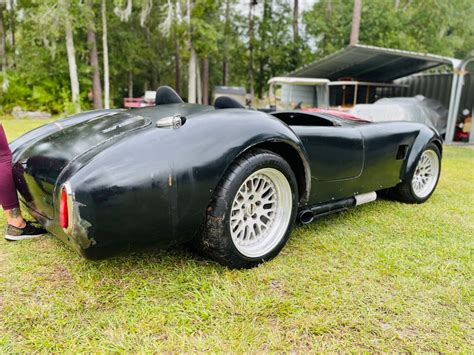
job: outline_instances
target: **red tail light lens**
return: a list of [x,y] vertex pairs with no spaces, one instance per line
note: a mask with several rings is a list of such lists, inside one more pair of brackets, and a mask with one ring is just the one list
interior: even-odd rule
[[61,191],[60,202],[59,217],[59,221],[60,225],[63,229],[67,229],[69,225],[69,213],[68,208],[69,210],[68,201],[68,195],[66,189],[63,187]]

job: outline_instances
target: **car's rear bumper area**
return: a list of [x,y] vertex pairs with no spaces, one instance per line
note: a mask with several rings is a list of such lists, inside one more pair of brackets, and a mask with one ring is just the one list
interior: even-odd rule
[[21,202],[23,207],[25,207],[30,215],[34,218],[50,233],[68,245],[72,249],[87,259],[97,259],[102,257],[100,248],[93,247],[97,244],[93,238],[89,237],[88,232],[89,223],[81,219],[79,213],[77,205],[74,205],[73,210],[74,216],[74,220],[70,227],[66,230],[62,228],[56,220],[48,218],[30,206],[22,198]]

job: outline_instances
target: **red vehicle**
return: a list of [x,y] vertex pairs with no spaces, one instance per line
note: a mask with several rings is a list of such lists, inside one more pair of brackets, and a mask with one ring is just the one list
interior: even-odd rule
[[369,121],[363,119],[346,112],[335,110],[316,108],[307,108],[309,109],[304,109],[301,111],[305,112],[324,113],[332,115],[340,118],[343,119],[356,121],[369,122]]
[[140,98],[124,98],[123,104],[125,108],[135,108],[146,107],[155,106],[155,96],[156,92],[154,91],[146,91],[144,96]]

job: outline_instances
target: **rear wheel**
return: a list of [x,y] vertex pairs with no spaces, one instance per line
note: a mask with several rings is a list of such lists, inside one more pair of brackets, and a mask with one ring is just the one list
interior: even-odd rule
[[437,185],[439,179],[441,167],[440,156],[440,152],[438,148],[435,144],[431,143],[426,148],[421,155],[417,163],[416,169],[410,178],[397,185],[392,191],[396,198],[403,202],[410,203],[423,203],[429,198],[434,191]]
[[295,220],[297,207],[297,188],[295,176],[287,162],[280,156],[270,151],[259,149],[247,153],[234,162],[215,191],[207,212],[206,224],[197,245],[206,254],[223,265],[235,268],[245,268],[252,267],[277,255],[286,243]]

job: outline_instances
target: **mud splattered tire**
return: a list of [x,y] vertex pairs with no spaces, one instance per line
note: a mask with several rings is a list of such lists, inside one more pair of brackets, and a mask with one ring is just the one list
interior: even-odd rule
[[287,242],[296,218],[298,194],[296,179],[290,166],[282,157],[270,151],[261,149],[256,149],[246,153],[235,161],[222,179],[214,193],[207,211],[206,222],[200,237],[196,242],[197,246],[204,254],[223,265],[233,268],[249,268],[271,259],[277,255]]

